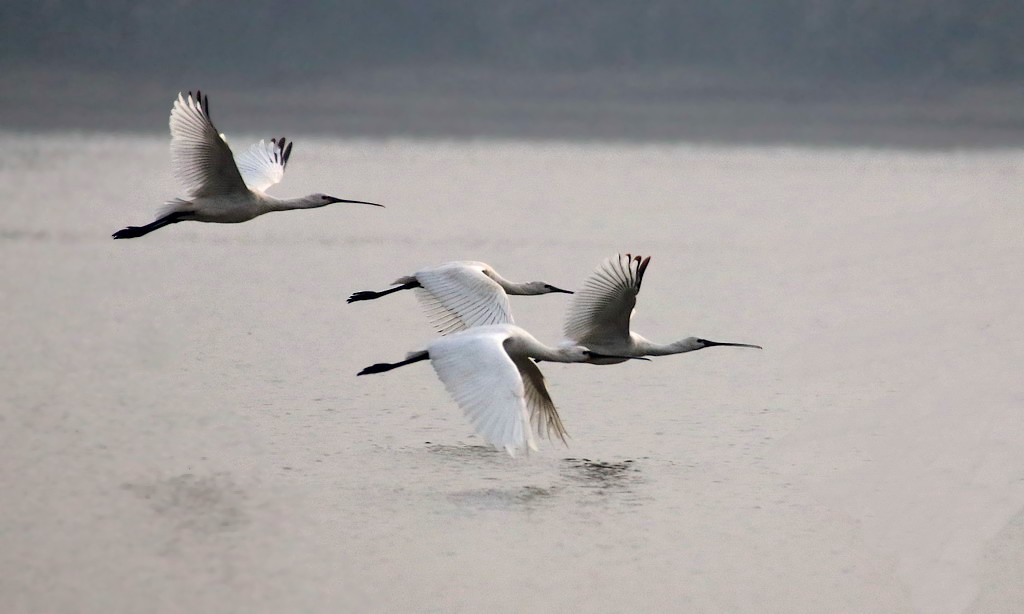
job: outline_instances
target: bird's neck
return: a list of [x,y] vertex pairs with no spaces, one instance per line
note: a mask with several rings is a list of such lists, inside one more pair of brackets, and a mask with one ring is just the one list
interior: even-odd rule
[[326,204],[321,199],[309,196],[286,199],[279,199],[266,195],[262,195],[261,202],[268,211],[284,211],[300,209],[307,209],[320,207]]
[[634,344],[637,349],[642,351],[642,355],[653,356],[658,356],[669,355],[688,352],[700,349],[700,347],[692,342],[689,338],[666,344],[661,344],[652,342],[635,334]]
[[502,277],[491,269],[485,273],[503,288],[507,295],[526,295],[528,292],[524,284],[513,282]]
[[520,344],[520,350],[525,354],[533,358],[545,361],[566,363],[583,362],[582,356],[573,353],[571,345],[552,347],[545,345],[527,334],[522,334],[515,342]]
[[501,284],[507,295],[524,295],[533,294],[522,284],[514,282],[507,282]]
[[545,361],[568,363],[574,363],[585,362],[584,357],[577,353],[571,351],[571,348],[549,348],[545,346],[546,352],[541,353],[539,352],[534,355],[534,357]]

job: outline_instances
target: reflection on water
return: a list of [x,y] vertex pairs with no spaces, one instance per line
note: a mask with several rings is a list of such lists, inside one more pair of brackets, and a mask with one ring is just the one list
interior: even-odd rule
[[582,483],[601,488],[619,488],[637,478],[639,470],[631,459],[618,462],[605,462],[588,459],[564,458],[563,472],[568,478]]
[[433,444],[430,442],[426,442],[428,451],[441,457],[456,458],[490,459],[499,458],[505,458],[506,454],[489,445],[461,445]]
[[646,498],[640,495],[640,488],[644,481],[638,464],[630,459],[619,461],[601,461],[582,458],[564,458],[559,472],[576,490],[579,496],[578,503],[585,505],[594,504],[607,504],[613,500],[628,506],[639,504]]
[[[544,459],[537,461],[510,458],[505,453],[488,446],[474,445],[465,446],[432,444],[426,449],[437,458],[455,461],[452,466],[471,475],[478,475],[483,467],[503,467],[501,475],[482,477],[489,481],[509,482],[509,485],[455,490],[447,494],[447,500],[461,510],[478,511],[498,510],[531,512],[549,506],[561,507],[567,503],[571,505],[606,505],[612,503],[631,507],[646,498],[639,493],[644,481],[639,464],[631,459],[619,461],[603,461],[584,458]],[[452,481],[456,484],[460,481],[453,474]],[[531,482],[522,484],[524,478]]]
[[497,468],[502,467],[514,466],[517,460],[509,456],[505,451],[497,449],[489,445],[434,444],[426,441],[426,450],[431,459],[449,464],[461,471],[463,467],[469,466]]
[[469,508],[481,510],[503,510],[522,509],[529,510],[536,509],[539,505],[552,502],[560,491],[558,487],[523,486],[508,489],[490,488],[475,490],[467,490],[455,492],[448,495],[449,500],[460,508]]
[[[561,598],[547,607],[591,611],[694,611],[820,611],[958,611],[985,574],[985,604],[1011,602],[1005,578],[1020,578],[1019,532],[996,533],[1016,512],[1008,498],[1021,464],[1020,438],[1006,436],[1020,388],[1008,335],[1020,331],[1019,248],[1021,152],[933,153],[594,144],[360,142],[312,140],[301,155],[319,163],[297,167],[275,193],[286,197],[317,189],[325,177],[389,204],[384,211],[339,208],[266,216],[242,225],[184,224],[136,241],[113,242],[109,232],[146,217],[176,191],[165,139],[0,137],[5,150],[19,153],[0,165],[0,297],[5,351],[0,359],[0,396],[11,497],[0,508],[6,585],[23,586],[24,611],[482,611],[526,591]],[[602,257],[637,245],[657,258],[658,287],[644,300],[637,329],[661,339],[692,333],[756,339],[780,351],[708,353],[612,367],[545,366],[555,399],[571,414],[577,439],[569,452],[552,444],[519,459],[481,444],[430,368],[406,369],[392,378],[354,378],[374,358],[415,349],[434,336],[412,297],[347,309],[345,295],[420,267],[454,259],[485,259],[520,278],[583,280]],[[567,300],[515,300],[515,318],[544,341],[556,342]],[[934,373],[967,374],[937,388]],[[104,600],[134,586],[121,607]],[[111,501],[111,479],[131,482]],[[352,604],[353,587],[367,589],[366,601]],[[966,330],[965,344],[939,332]],[[84,596],[106,607],[75,607]],[[933,506],[936,491],[954,504]],[[973,403],[973,412],[941,411]],[[173,607],[151,607],[157,594]]]
[[172,523],[177,533],[190,533],[205,537],[239,528],[247,522],[247,517],[243,510],[245,495],[244,490],[236,484],[230,474],[220,473],[203,476],[187,473],[181,475],[146,483],[128,483],[123,485],[124,489],[145,500],[156,514]]
[[50,233],[44,230],[24,230],[12,228],[0,228],[0,242],[11,242],[26,241],[37,242],[49,240],[51,237]]

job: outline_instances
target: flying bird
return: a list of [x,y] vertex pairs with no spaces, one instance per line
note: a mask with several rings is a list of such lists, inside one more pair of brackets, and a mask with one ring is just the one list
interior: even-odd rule
[[195,97],[190,91],[186,99],[180,92],[172,108],[169,123],[171,135],[171,154],[175,177],[185,187],[187,197],[172,199],[161,209],[156,220],[144,226],[130,226],[113,233],[113,239],[137,238],[168,225],[184,221],[227,223],[240,223],[272,211],[316,208],[335,203],[350,203],[383,206],[376,203],[342,199],[319,193],[293,199],[279,199],[266,194],[265,190],[281,181],[292,150],[292,143],[281,137],[257,143],[235,158],[223,135],[218,132],[210,118],[208,98],[197,91]]
[[696,337],[689,337],[667,344],[655,343],[630,330],[630,322],[645,271],[650,261],[650,257],[633,256],[629,254],[620,254],[604,261],[585,282],[570,304],[563,331],[570,344],[585,346],[598,353],[611,356],[596,356],[587,361],[593,364],[612,364],[622,362],[624,357],[657,356],[689,352],[716,346],[744,347],[762,349],[759,345],[719,342]]
[[418,298],[432,324],[439,333],[444,335],[475,326],[494,324],[514,324],[507,295],[536,295],[552,293],[573,293],[542,281],[519,283],[506,280],[486,263],[469,261],[455,261],[419,271],[411,275],[401,277],[391,283],[395,286],[384,291],[364,291],[353,293],[346,302],[372,300],[402,290],[415,289]]
[[423,350],[410,353],[405,360],[394,363],[378,363],[362,369],[357,375],[377,374],[423,360],[429,360],[439,378],[476,430],[488,443],[506,450],[513,458],[520,449],[537,450],[533,429],[551,439],[558,436],[565,444],[567,433],[546,387],[542,373],[531,358],[555,362],[576,363],[599,359],[626,360],[631,357],[601,356],[582,346],[565,345],[555,348],[543,344],[522,328],[508,323],[474,327],[433,341]]

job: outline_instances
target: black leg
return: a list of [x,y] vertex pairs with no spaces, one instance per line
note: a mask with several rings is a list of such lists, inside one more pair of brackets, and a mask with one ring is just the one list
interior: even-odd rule
[[149,224],[142,226],[130,226],[116,232],[111,236],[115,239],[120,239],[137,238],[168,225],[182,221],[186,218],[188,212],[173,212]]
[[377,363],[365,368],[356,375],[374,374],[389,371],[399,367],[420,361],[429,359],[429,355],[427,351],[422,351],[409,354],[408,359],[395,363]]
[[420,286],[419,282],[415,281],[394,287],[390,289],[378,292],[370,291],[362,291],[353,293],[347,300],[348,303],[359,301],[370,300],[376,299],[389,294],[403,290],[415,288]]

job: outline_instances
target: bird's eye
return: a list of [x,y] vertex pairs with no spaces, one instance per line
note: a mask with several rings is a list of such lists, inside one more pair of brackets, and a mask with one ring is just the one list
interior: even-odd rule
[[324,195],[320,197],[322,198],[320,199],[324,200],[328,200],[329,197],[325,195]]

